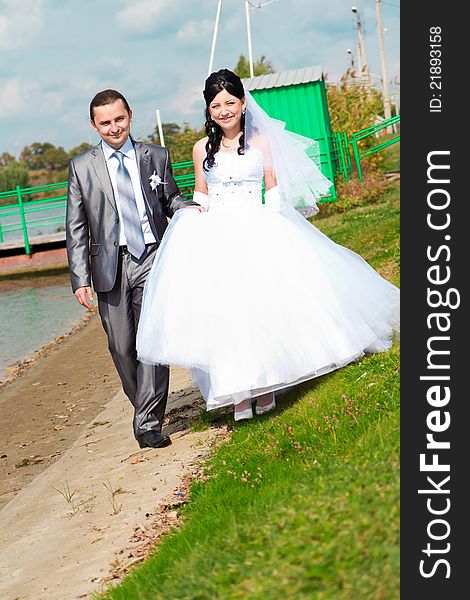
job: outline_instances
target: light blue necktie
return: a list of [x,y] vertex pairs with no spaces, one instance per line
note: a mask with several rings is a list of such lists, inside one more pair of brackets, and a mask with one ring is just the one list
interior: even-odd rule
[[124,153],[115,150],[114,155],[119,159],[119,165],[117,171],[117,188],[127,246],[130,253],[139,260],[145,250],[145,243],[138,210],[130,175],[124,163]]

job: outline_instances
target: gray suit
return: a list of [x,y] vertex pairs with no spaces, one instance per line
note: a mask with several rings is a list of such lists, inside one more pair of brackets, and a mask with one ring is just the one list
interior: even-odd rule
[[[167,367],[145,365],[136,360],[135,339],[140,313],[144,284],[153,262],[156,251],[167,225],[167,217],[171,218],[176,210],[195,203],[181,196],[172,174],[168,151],[156,145],[134,142],[143,195],[151,229],[158,243],[147,246],[145,255],[138,261],[119,246],[120,223],[112,186],[101,143],[72,160],[69,169],[68,195],[66,225],[67,251],[73,292],[80,287],[93,285],[98,297],[98,304],[103,326],[107,334],[109,349],[121,379],[124,391],[134,406],[134,433],[136,437],[151,429],[160,431],[166,406],[168,391],[169,372]],[[149,178],[155,170],[163,182],[152,191]]]

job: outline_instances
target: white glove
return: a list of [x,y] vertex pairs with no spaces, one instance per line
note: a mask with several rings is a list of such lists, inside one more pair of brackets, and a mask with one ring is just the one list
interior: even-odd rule
[[194,191],[192,200],[201,206],[207,211],[209,204],[209,196],[206,194],[202,192]]
[[281,212],[281,199],[278,186],[275,186],[264,192],[266,193],[264,194],[265,202],[265,206],[270,210],[274,212]]

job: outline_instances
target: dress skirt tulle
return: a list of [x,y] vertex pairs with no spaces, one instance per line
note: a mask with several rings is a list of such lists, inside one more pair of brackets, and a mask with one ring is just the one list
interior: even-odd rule
[[183,366],[192,369],[193,383],[200,388],[210,409],[241,401],[268,391],[281,389],[341,367],[368,352],[380,352],[390,347],[392,333],[398,330],[399,290],[381,277],[360,256],[330,240],[291,208],[284,214],[269,211],[263,206],[257,205],[249,210],[217,210],[201,213],[193,209],[179,210],[168,227],[146,284],[137,340],[137,354],[143,362]]

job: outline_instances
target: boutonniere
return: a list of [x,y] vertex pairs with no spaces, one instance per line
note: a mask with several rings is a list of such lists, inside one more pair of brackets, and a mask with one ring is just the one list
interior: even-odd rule
[[157,186],[163,183],[159,175],[158,176],[155,170],[154,170],[153,174],[149,177],[150,186],[152,190],[156,190]]

